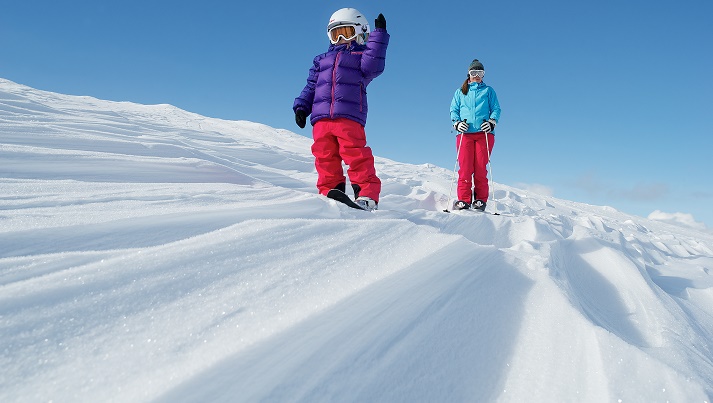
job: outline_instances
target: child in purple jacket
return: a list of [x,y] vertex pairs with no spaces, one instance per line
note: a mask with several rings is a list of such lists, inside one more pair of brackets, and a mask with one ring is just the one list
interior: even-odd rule
[[328,51],[315,57],[307,79],[307,84],[294,102],[293,109],[297,126],[305,128],[307,116],[311,115],[310,122],[313,126],[313,142],[312,149],[318,174],[317,188],[321,194],[327,195],[333,188],[345,193],[346,181],[342,166],[342,161],[349,166],[347,173],[353,189],[356,203],[365,210],[375,210],[378,205],[381,183],[375,172],[373,152],[366,144],[365,127],[368,112],[366,86],[384,71],[386,52],[389,40],[384,16],[380,13],[375,22],[375,29],[372,33],[366,19],[357,9],[345,8],[334,12],[326,29],[331,43]]

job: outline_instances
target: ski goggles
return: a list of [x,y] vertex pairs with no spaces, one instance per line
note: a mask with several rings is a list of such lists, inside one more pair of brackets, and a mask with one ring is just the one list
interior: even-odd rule
[[332,44],[335,44],[340,41],[340,38],[349,41],[354,40],[357,36],[357,31],[355,26],[351,25],[343,25],[334,27],[328,30],[328,36]]
[[484,76],[484,70],[469,70],[468,75],[475,78],[476,77],[483,78]]

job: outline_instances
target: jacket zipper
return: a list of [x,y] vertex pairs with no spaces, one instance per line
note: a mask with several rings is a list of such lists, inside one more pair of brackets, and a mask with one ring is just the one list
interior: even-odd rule
[[365,91],[365,89],[363,83],[360,82],[360,98],[359,100],[360,112],[363,112],[363,94]]
[[332,82],[331,96],[330,111],[330,119],[333,119],[333,114],[335,102],[335,97],[334,99],[335,94],[336,84],[336,76],[338,61],[341,55],[341,53],[337,53],[333,67]]
[[478,90],[479,84],[477,84],[474,89],[473,106],[473,121],[474,119],[473,126],[475,131],[477,132],[479,131],[479,127],[476,123],[477,113],[477,104]]

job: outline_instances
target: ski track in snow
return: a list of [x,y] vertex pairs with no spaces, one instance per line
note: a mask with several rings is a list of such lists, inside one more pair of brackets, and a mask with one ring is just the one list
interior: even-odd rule
[[619,401],[710,401],[713,394],[713,235],[709,231],[627,215],[611,208],[575,203],[496,184],[487,209],[503,215],[441,211],[447,207],[452,171],[427,164],[415,166],[377,157],[377,170],[383,183],[380,211],[360,212],[318,195],[309,138],[252,122],[211,119],[166,105],[149,106],[48,93],[0,80],[0,365],[0,401]]

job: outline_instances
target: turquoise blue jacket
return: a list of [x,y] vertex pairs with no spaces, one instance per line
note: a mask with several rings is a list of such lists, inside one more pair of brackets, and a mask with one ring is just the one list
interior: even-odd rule
[[484,120],[493,119],[496,123],[499,121],[501,109],[494,89],[483,82],[479,83],[469,83],[469,90],[467,95],[463,94],[459,87],[456,91],[451,102],[450,113],[452,122],[467,120],[469,128],[466,132],[481,132],[480,127]]

